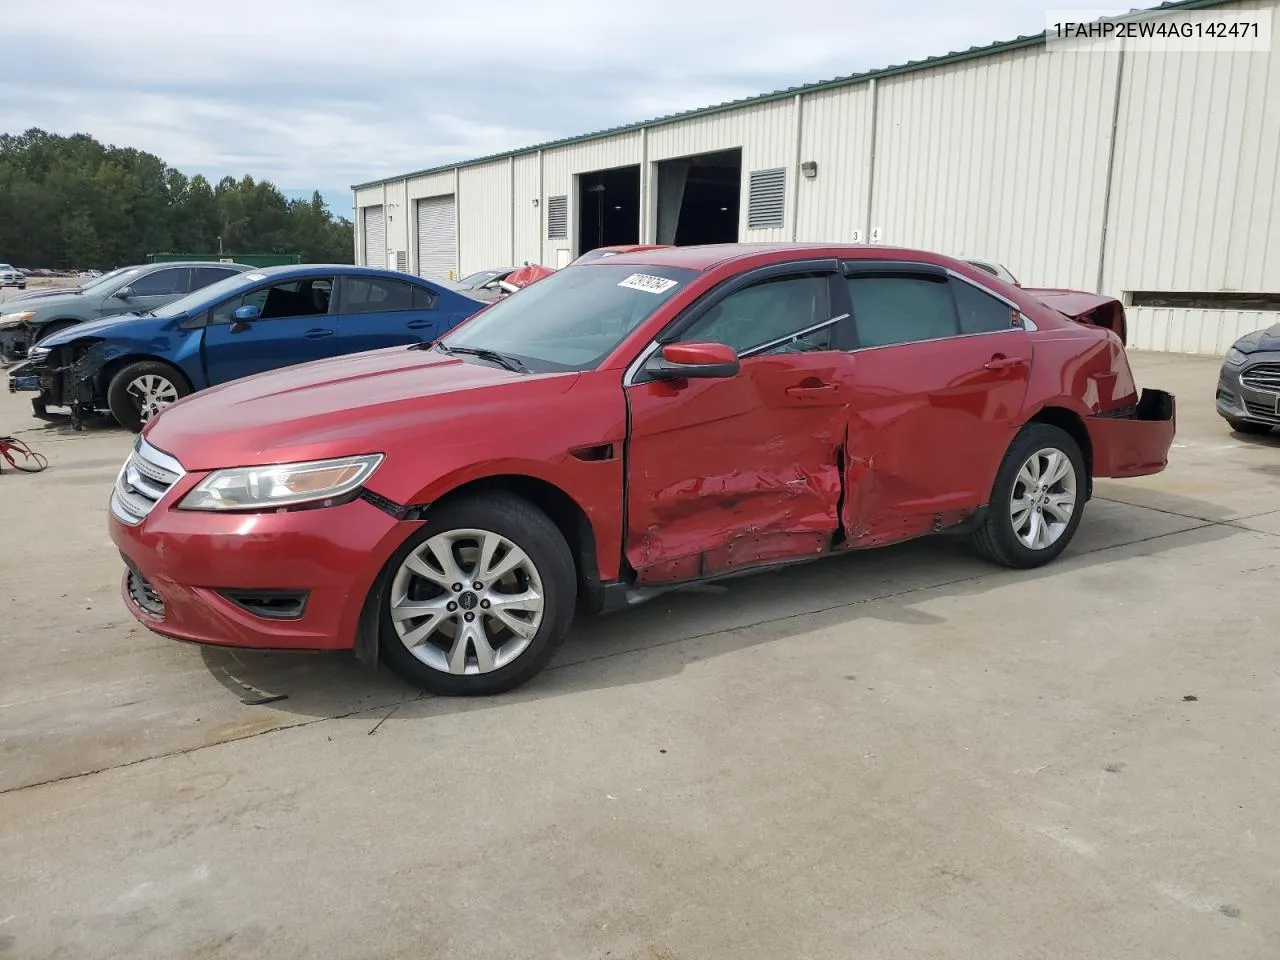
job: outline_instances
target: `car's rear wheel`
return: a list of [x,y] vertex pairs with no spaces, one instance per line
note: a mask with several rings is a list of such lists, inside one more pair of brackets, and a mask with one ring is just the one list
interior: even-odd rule
[[1252,435],[1262,435],[1269,434],[1273,428],[1270,425],[1236,418],[1227,418],[1228,426],[1235,432]]
[[140,431],[145,424],[165,408],[190,392],[184,377],[168,364],[157,361],[139,361],[125,366],[114,374],[107,389],[108,408],[116,420],[123,426],[135,432]]
[[1057,557],[1071,541],[1081,521],[1088,482],[1087,468],[1078,443],[1064,430],[1047,424],[1033,423],[1025,426],[1012,443],[999,469],[987,513],[982,526],[973,535],[974,546],[981,555],[994,562],[1013,568],[1033,568],[1049,562]]
[[537,508],[514,496],[482,495],[447,503],[429,514],[428,522],[394,555],[387,568],[382,604],[380,649],[387,664],[410,683],[434,694],[459,696],[497,694],[527,682],[546,665],[567,634],[576,604],[577,579],[572,555],[561,531]]

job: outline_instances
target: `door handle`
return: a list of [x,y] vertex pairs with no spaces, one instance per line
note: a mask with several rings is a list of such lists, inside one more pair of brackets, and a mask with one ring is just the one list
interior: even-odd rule
[[414,320],[407,323],[407,329],[421,329],[435,326],[435,321],[428,319],[426,320]]
[[983,366],[986,370],[997,371],[1025,366],[1027,365],[1027,359],[1020,357],[1008,357],[1002,354],[996,354]]
[[308,339],[320,339],[333,335],[335,330],[327,328],[314,328],[308,331],[303,335]]
[[796,385],[786,388],[785,393],[790,397],[803,400],[824,398],[836,395],[839,388],[837,384],[815,384],[811,385]]

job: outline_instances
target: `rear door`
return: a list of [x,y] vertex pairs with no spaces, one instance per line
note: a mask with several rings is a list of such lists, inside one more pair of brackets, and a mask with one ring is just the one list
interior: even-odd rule
[[738,375],[717,380],[646,381],[638,368],[628,375],[626,390],[631,423],[627,465],[625,553],[642,584],[694,579],[736,568],[823,553],[840,525],[841,468],[846,426],[850,354],[839,348],[841,316],[833,313],[832,295],[842,281],[832,261],[760,271],[700,300],[663,341],[716,341],[734,347],[742,360]]
[[339,277],[340,300],[338,324],[339,340],[338,352],[344,354],[422,341],[430,341],[444,331],[439,311],[440,297],[425,287],[404,281],[375,275],[352,275]]
[[851,543],[868,546],[952,525],[989,499],[997,468],[1019,427],[1032,361],[1032,343],[1016,306],[975,283],[937,266],[904,262],[861,262],[845,264],[845,286],[855,342],[845,499],[841,517]]
[[[335,356],[338,352],[338,327],[334,295],[334,278],[330,276],[309,276],[302,278],[266,284],[219,304],[210,311],[204,332],[203,353],[206,374],[211,385],[285,366]],[[246,322],[236,321],[234,314],[240,306],[254,306],[261,312],[256,319]]]

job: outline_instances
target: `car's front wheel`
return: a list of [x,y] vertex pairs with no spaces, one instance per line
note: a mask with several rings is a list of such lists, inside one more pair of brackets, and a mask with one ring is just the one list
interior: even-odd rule
[[1078,443],[1065,431],[1049,424],[1033,423],[1025,426],[1014,439],[999,469],[986,516],[982,526],[973,534],[973,543],[979,554],[992,561],[1009,567],[1026,569],[1042,565],[1056,558],[1071,541],[1081,521],[1088,482],[1087,468]]
[[527,682],[546,665],[568,632],[576,602],[577,581],[573,558],[563,535],[546,515],[521,498],[483,494],[449,503],[429,512],[428,521],[393,557],[386,569],[382,601],[380,649],[387,664],[410,683],[439,695],[484,695],[500,693]]
[[166,363],[155,361],[139,361],[125,366],[114,374],[108,386],[107,399],[110,412],[121,425],[135,432],[140,431],[145,423],[165,408],[190,392],[183,376]]

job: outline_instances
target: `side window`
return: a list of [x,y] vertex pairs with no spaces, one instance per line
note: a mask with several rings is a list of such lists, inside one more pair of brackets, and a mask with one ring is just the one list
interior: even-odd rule
[[258,307],[260,320],[324,315],[328,313],[334,282],[329,278],[307,278],[256,289],[219,305],[210,313],[209,324],[233,323],[235,312],[239,307],[249,305]]
[[413,308],[416,310],[431,310],[436,308],[438,300],[436,294],[424,287],[413,286]]
[[1015,324],[1016,312],[1005,303],[987,294],[971,284],[955,279],[950,282],[959,317],[959,329],[962,334],[973,334],[1011,329]]
[[861,347],[874,347],[936,339],[957,335],[957,319],[949,283],[944,279],[933,279],[921,276],[854,276],[847,278],[858,342]]
[[378,277],[348,277],[343,280],[344,285],[342,310],[343,314],[357,314],[422,309],[418,304],[422,302],[418,295],[419,288],[412,284]]
[[141,297],[146,296],[177,295],[189,292],[190,268],[173,268],[157,271],[138,278],[131,283],[133,295]]
[[[706,340],[727,344],[740,354],[830,320],[828,277],[824,275],[804,275],[767,280],[734,292],[713,306],[680,335],[683,341]],[[772,353],[831,349],[835,326],[831,324],[798,340],[785,343],[765,352]]]
[[198,290],[215,282],[228,278],[236,273],[235,271],[219,267],[198,267],[192,269],[191,291]]

